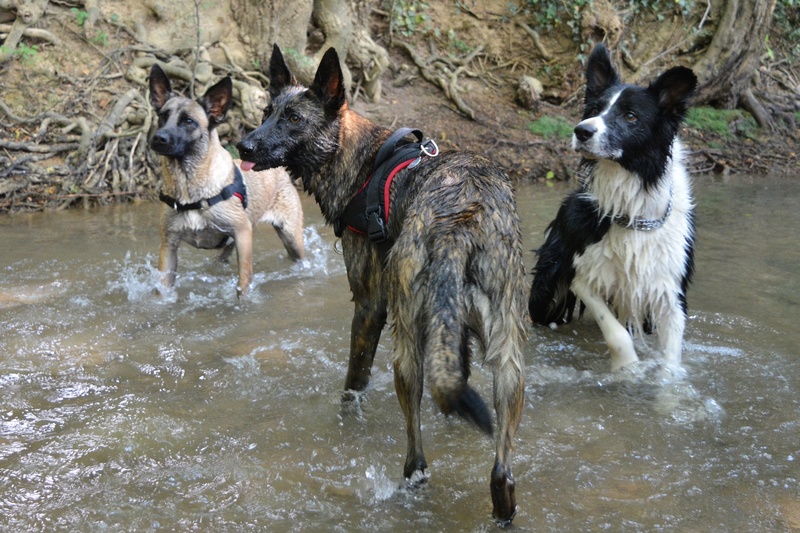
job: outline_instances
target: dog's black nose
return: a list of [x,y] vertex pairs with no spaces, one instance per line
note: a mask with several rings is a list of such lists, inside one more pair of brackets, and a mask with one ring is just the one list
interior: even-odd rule
[[170,137],[168,133],[162,130],[157,130],[153,136],[151,142],[161,145],[166,145],[170,143]]
[[597,132],[597,128],[593,125],[584,123],[581,123],[575,127],[574,132],[575,136],[580,142],[584,142],[590,139]]
[[255,149],[251,141],[246,138],[237,143],[236,147],[239,153],[239,157],[244,160],[252,161]]

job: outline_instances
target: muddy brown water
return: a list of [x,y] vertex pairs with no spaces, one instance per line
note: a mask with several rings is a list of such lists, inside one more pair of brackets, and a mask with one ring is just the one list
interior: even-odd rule
[[[158,204],[47,214],[2,216],[0,224],[0,529],[12,531],[492,531],[488,479],[494,455],[492,442],[464,423],[438,415],[428,395],[423,402],[423,438],[432,476],[426,487],[415,492],[401,488],[406,437],[390,369],[390,340],[385,332],[360,413],[342,415],[339,399],[346,369],[352,308],[342,260],[313,200],[305,198],[308,259],[292,266],[270,227],[256,231],[254,292],[247,301],[235,298],[235,265],[216,265],[211,253],[182,247],[176,291],[157,299]],[[519,511],[514,527],[519,531],[800,531],[800,325],[800,248],[798,244],[800,179],[737,176],[695,179],[698,220],[697,274],[690,293],[682,372],[664,374],[649,358],[628,373],[611,374],[598,328],[586,319],[555,331],[536,327],[526,347],[526,406],[513,457]],[[566,187],[522,184],[517,188],[528,267]],[[490,397],[490,373],[476,365],[472,378],[485,398]]]

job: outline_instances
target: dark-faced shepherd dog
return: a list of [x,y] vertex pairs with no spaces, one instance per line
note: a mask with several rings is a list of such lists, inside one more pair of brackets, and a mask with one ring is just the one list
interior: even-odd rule
[[[497,416],[496,457],[491,476],[493,515],[503,523],[511,522],[516,510],[513,479],[509,461],[512,442],[519,423],[523,401],[522,345],[526,337],[525,288],[520,232],[512,184],[497,166],[479,155],[464,153],[439,154],[433,142],[404,144],[392,132],[358,115],[348,107],[338,55],[334,49],[326,51],[310,88],[297,84],[276,44],[270,61],[271,100],[262,125],[238,143],[243,168],[264,169],[285,166],[317,200],[325,219],[341,233],[343,252],[355,307],[346,390],[361,391],[367,386],[379,337],[390,312],[394,345],[395,386],[406,423],[408,451],[403,474],[410,480],[420,482],[428,476],[420,431],[420,403],[423,391],[423,374],[427,371],[434,400],[445,414],[459,414],[488,434],[493,431],[490,413],[477,392],[468,385],[473,344],[477,345],[494,371],[494,404]],[[383,204],[366,200],[367,207],[352,217],[348,215],[363,185],[379,178],[373,167],[399,150],[412,146],[410,159],[392,169],[387,186],[369,190],[367,196],[383,197]]]
[[204,96],[195,101],[173,92],[170,80],[158,65],[154,63],[150,76],[150,101],[158,116],[158,128],[150,142],[151,149],[162,156],[163,186],[161,200],[168,205],[163,209],[161,228],[162,241],[158,266],[165,286],[170,287],[174,284],[177,267],[177,251],[181,240],[197,248],[221,249],[220,259],[227,259],[235,246],[239,267],[237,294],[247,293],[252,280],[252,225],[259,222],[272,223],[292,260],[301,259],[304,254],[302,207],[298,193],[285,169],[273,169],[263,172],[241,172],[230,155],[221,145],[216,128],[223,121],[232,102],[232,82],[228,76],[208,89]]
[[679,365],[686,315],[686,293],[693,271],[694,209],[678,131],[697,81],[692,71],[684,67],[671,68],[646,87],[622,84],[604,45],[596,46],[587,63],[584,119],[574,128],[573,146],[582,156],[580,186],[563,201],[554,221],[548,226],[545,243],[540,249],[528,306],[534,323],[560,323],[571,319],[576,299],[586,306],[596,319],[610,351],[612,371],[638,360],[630,332],[655,332],[665,362]]

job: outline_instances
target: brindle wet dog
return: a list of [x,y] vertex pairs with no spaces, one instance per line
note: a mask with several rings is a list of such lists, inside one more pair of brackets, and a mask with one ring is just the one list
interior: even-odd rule
[[[494,405],[497,417],[496,456],[490,482],[494,517],[506,524],[515,516],[514,482],[509,461],[512,442],[520,421],[524,388],[522,346],[526,336],[525,277],[518,216],[511,181],[497,165],[476,154],[452,152],[422,159],[395,174],[389,193],[390,211],[385,225],[392,245],[387,254],[366,235],[346,229],[342,235],[342,247],[355,307],[352,323],[349,366],[344,388],[357,392],[367,388],[376,348],[389,311],[392,319],[395,386],[405,418],[408,441],[404,477],[420,482],[428,475],[420,431],[420,403],[423,390],[423,375],[426,371],[434,400],[445,414],[459,414],[489,434],[493,432],[491,416],[483,400],[468,384],[472,348],[477,345],[494,372]],[[288,68],[276,44],[271,59],[271,100],[262,125],[237,144],[243,160],[242,168],[264,169],[285,166],[315,198],[328,224],[339,222],[352,198],[370,178],[378,151],[393,132],[358,115],[348,107],[338,55],[332,48],[325,53],[311,87],[300,86]]]
[[158,116],[158,127],[149,146],[162,157],[163,186],[161,198],[167,205],[162,213],[161,230],[162,241],[158,265],[165,286],[173,287],[176,275],[178,246],[183,241],[197,248],[222,250],[219,258],[225,261],[236,247],[239,267],[237,294],[247,293],[252,280],[252,226],[259,222],[268,222],[273,225],[289,255],[294,261],[304,256],[302,207],[298,193],[285,169],[277,168],[262,172],[240,172],[230,154],[221,146],[216,127],[223,122],[232,101],[232,81],[228,76],[210,87],[200,99],[192,100],[173,92],[170,80],[158,64],[153,64],[150,76],[150,101]]

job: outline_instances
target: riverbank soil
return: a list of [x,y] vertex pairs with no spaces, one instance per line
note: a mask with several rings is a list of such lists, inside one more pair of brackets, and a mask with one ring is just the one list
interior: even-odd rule
[[[515,6],[505,0],[424,3],[423,1],[376,2],[368,18],[373,39],[388,51],[389,67],[381,74],[382,87],[375,101],[365,97],[357,78],[351,86],[353,107],[374,121],[391,127],[412,126],[420,129],[445,149],[471,150],[489,156],[505,166],[517,180],[570,180],[578,160],[570,148],[571,129],[581,115],[583,64],[593,42],[605,41],[613,51],[624,80],[645,83],[673,64],[690,64],[711,37],[703,34],[718,14],[699,4],[686,11],[666,5],[661,12],[620,7],[609,0],[575,3],[585,11],[567,15],[555,13],[549,21],[527,1]],[[159,185],[159,164],[146,145],[155,125],[147,98],[146,75],[155,59],[196,77],[198,94],[223,75],[232,74],[236,84],[236,106],[220,130],[224,143],[231,145],[260,121],[260,111],[266,102],[266,66],[247,58],[221,2],[202,18],[203,39],[199,66],[194,67],[195,39],[194,3],[179,0],[170,16],[148,0],[73,3],[40,2],[45,9],[12,51],[0,50],[8,56],[0,68],[0,212],[10,212],[77,207],[156,198]],[[694,173],[800,174],[798,121],[800,109],[798,34],[790,24],[775,24],[755,75],[753,91],[774,119],[774,128],[759,128],[745,111],[702,108],[693,111],[681,133],[689,152],[688,164]],[[23,8],[0,7],[0,38],[7,42]],[[175,89],[189,94],[190,84],[178,80]],[[309,25],[309,46],[313,46],[315,29]]]

